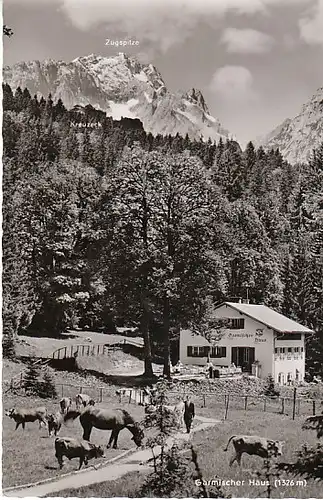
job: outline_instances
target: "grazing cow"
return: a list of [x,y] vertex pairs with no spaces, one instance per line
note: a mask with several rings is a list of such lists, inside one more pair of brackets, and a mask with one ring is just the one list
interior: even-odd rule
[[231,467],[235,460],[239,464],[237,465],[241,466],[241,457],[244,452],[250,455],[255,455],[259,456],[263,458],[267,458],[272,456],[276,457],[282,455],[282,448],[285,442],[271,440],[269,439],[256,436],[246,436],[240,435],[238,436],[231,436],[226,447],[223,451],[227,451],[230,443],[231,439],[235,450],[235,455],[231,459],[229,464]]
[[14,420],[16,423],[15,431],[21,423],[23,429],[25,429],[25,422],[35,422],[37,419],[39,422],[39,428],[41,428],[42,422],[47,428],[47,423],[46,419],[47,415],[47,409],[44,407],[40,407],[35,409],[16,408],[18,409],[12,408],[6,411],[5,414]]
[[89,459],[95,458],[104,457],[104,451],[101,446],[97,446],[87,441],[66,437],[60,438],[55,438],[55,456],[59,464],[59,467],[61,470],[64,464],[63,457],[65,456],[70,460],[73,458],[79,458],[79,468],[80,470],[83,464],[87,465]]
[[64,414],[58,411],[54,414],[51,414],[47,417],[48,427],[49,436],[52,436],[53,432],[54,433],[56,437],[59,432],[64,421]]
[[79,409],[79,408],[83,406],[84,407],[89,406],[87,405],[94,406],[95,404],[95,402],[89,395],[85,394],[78,394],[75,399],[76,403],[76,407],[78,411]]
[[66,414],[69,410],[72,405],[72,399],[68,397],[63,397],[59,402],[60,407],[61,411],[62,414]]
[[187,432],[188,433],[190,433],[192,423],[195,416],[195,408],[194,403],[193,403],[188,399],[186,399],[184,403],[185,406],[184,411],[184,421],[186,426]]

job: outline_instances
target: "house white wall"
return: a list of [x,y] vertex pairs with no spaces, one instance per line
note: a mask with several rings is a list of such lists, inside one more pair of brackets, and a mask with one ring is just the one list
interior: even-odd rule
[[[205,366],[207,362],[207,356],[201,357],[194,357],[188,356],[188,346],[209,346],[213,345],[226,347],[226,356],[222,358],[210,358],[215,366],[229,366],[232,362],[232,347],[253,347],[255,350],[255,359],[260,363],[260,370],[258,374],[259,378],[266,378],[270,373],[274,378],[277,383],[278,381],[279,373],[283,373],[285,377],[281,378],[281,383],[286,383],[288,373],[292,373],[292,379],[295,379],[296,369],[299,371],[300,380],[303,380],[305,372],[305,360],[304,333],[301,340],[276,340],[276,333],[270,328],[227,305],[223,304],[222,306],[214,310],[213,317],[218,319],[233,318],[244,318],[244,329],[223,329],[221,333],[223,337],[214,344],[210,344],[204,337],[197,335],[193,335],[191,331],[183,329],[180,333],[180,360],[183,364],[187,364]],[[286,356],[275,355],[275,348],[285,347],[286,352]],[[294,347],[298,347],[300,352],[298,356],[294,351]],[[288,348],[292,348],[292,353],[287,353]]]
[[[275,340],[275,347],[277,351],[274,356],[274,373],[273,375],[276,382],[282,384],[287,382],[288,374],[291,374],[291,379],[296,380],[296,370],[298,370],[298,380],[303,380],[305,375],[305,335],[301,334],[301,340]],[[283,347],[285,352],[281,352]],[[287,351],[291,348],[291,352]],[[294,351],[298,350],[298,352]]]

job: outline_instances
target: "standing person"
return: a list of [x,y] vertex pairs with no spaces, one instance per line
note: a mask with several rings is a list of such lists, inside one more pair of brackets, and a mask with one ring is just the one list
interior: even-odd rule
[[185,406],[184,413],[184,421],[186,426],[187,432],[188,433],[190,433],[192,423],[195,416],[195,407],[193,402],[191,402],[188,396],[184,402]]
[[214,366],[212,362],[211,362],[209,358],[208,359],[207,364],[207,368],[209,375],[210,380],[212,377],[213,379],[213,374]]

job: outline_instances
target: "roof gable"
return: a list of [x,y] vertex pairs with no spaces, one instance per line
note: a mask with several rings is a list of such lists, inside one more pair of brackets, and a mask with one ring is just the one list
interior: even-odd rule
[[270,308],[264,305],[247,304],[239,303],[225,302],[216,307],[216,309],[224,305],[226,305],[276,331],[280,333],[312,333],[314,331],[292,320]]

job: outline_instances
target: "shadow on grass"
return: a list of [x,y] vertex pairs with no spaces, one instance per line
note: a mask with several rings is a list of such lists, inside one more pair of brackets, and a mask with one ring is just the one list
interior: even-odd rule
[[143,373],[143,375],[117,375],[119,374],[113,375],[107,375],[95,370],[87,369],[85,370],[79,370],[79,374],[80,373],[84,372],[84,375],[92,375],[103,382],[110,385],[115,385],[127,387],[141,387],[157,383],[158,378],[157,376],[151,377],[146,377]]
[[[75,334],[70,333],[66,334],[57,333],[45,331],[44,332],[40,331],[24,331],[23,334],[24,337],[41,338],[47,338],[61,340],[71,339],[78,338],[79,336]],[[19,340],[19,336],[18,334],[18,338]]]

